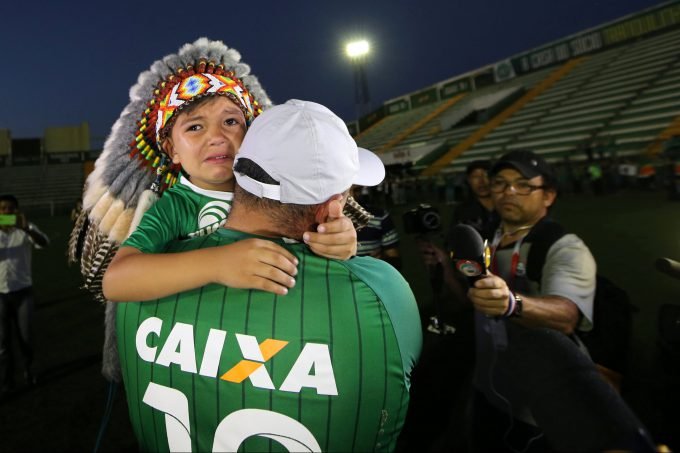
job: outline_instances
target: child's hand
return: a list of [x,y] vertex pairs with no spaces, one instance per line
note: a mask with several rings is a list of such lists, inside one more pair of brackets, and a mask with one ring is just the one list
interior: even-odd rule
[[219,255],[216,260],[216,282],[233,288],[258,289],[280,295],[288,294],[288,288],[292,288],[295,284],[294,277],[297,273],[298,260],[293,254],[279,245],[267,240],[253,239],[243,240],[217,248]]
[[305,232],[303,236],[304,242],[309,245],[312,251],[318,255],[328,258],[333,259],[347,260],[357,253],[357,233],[350,219],[344,216],[340,200],[334,200],[329,206],[329,215],[326,222],[319,225],[316,233],[312,232]]

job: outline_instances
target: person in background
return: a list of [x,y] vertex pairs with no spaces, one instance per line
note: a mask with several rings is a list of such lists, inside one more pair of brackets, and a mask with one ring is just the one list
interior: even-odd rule
[[371,256],[385,261],[391,264],[397,269],[401,269],[401,258],[399,248],[399,235],[389,211],[376,205],[372,202],[370,193],[362,191],[355,187],[353,190],[353,196],[359,203],[362,206],[370,212],[372,216],[367,225],[357,231],[357,256]]
[[450,224],[451,230],[455,225],[462,224],[467,224],[475,228],[485,239],[489,239],[498,220],[494,210],[493,202],[489,188],[489,181],[488,174],[491,164],[489,160],[478,160],[470,163],[466,168],[466,182],[469,189],[469,196],[467,200],[457,205],[453,212],[452,218]]
[[19,209],[18,199],[10,194],[0,196],[0,255],[0,398],[6,396],[14,387],[14,370],[12,352],[12,330],[16,327],[20,351],[23,359],[24,377],[28,385],[35,385],[36,380],[32,366],[34,353],[32,327],[34,308],[34,302],[32,286],[32,252],[34,248],[39,249],[49,245],[49,238],[33,223],[28,221],[26,217]]

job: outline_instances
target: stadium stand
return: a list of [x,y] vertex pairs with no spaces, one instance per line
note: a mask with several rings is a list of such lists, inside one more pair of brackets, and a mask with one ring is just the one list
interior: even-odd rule
[[13,193],[19,200],[22,210],[35,212],[36,210],[53,215],[57,212],[69,211],[81,197],[84,180],[83,163],[69,163],[67,164],[34,165],[24,166],[0,167],[0,193]]
[[[497,157],[510,149],[531,148],[554,161],[587,159],[585,149],[605,146],[616,157],[652,156],[662,151],[665,142],[680,133],[680,32],[675,18],[680,7],[680,2],[668,2],[591,30],[565,38],[564,43],[552,43],[507,60],[517,69],[521,65],[527,66],[515,76],[475,89],[475,85],[452,98],[445,98],[443,94],[448,81],[435,85],[440,97],[428,104],[397,109],[396,113],[390,112],[391,100],[383,106],[384,117],[355,135],[358,144],[381,153],[386,164],[409,164],[423,176],[460,171],[472,160]],[[471,79],[495,67],[491,65],[457,77]],[[553,58],[572,49],[572,57],[542,64],[540,60]],[[418,93],[396,98],[406,103]],[[526,69],[536,63],[539,67]]]
[[38,213],[52,216],[70,211],[81,197],[85,174],[94,167],[92,163],[100,151],[91,149],[91,140],[88,123],[84,122],[78,125],[46,127],[43,138],[28,138],[12,139],[10,130],[0,130],[0,193],[11,193],[17,197],[23,210],[31,214]]

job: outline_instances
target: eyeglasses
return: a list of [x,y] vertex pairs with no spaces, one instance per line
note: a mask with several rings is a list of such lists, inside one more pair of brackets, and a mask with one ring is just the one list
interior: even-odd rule
[[512,187],[515,193],[519,195],[528,195],[537,190],[545,189],[547,187],[544,185],[531,185],[528,181],[524,180],[515,181],[514,183],[510,183],[502,179],[493,179],[490,184],[490,190],[495,193],[504,193],[508,187]]

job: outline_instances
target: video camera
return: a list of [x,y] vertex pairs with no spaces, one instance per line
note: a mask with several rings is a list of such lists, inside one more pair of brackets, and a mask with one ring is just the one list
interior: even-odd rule
[[435,232],[441,230],[441,217],[437,208],[427,204],[420,204],[417,208],[411,209],[403,214],[402,219],[405,233],[410,234],[425,234]]

